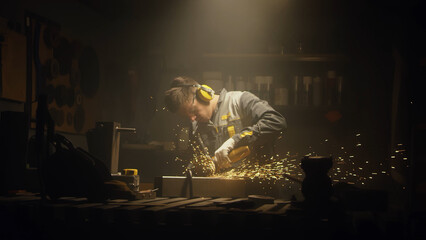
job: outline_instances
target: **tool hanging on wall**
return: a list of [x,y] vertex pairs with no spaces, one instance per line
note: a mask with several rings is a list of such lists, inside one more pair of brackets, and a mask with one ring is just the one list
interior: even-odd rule
[[65,85],[59,84],[61,85],[56,86],[55,91],[55,100],[58,107],[60,107],[64,106],[66,102],[64,98],[64,96],[66,93],[66,89]]
[[70,73],[71,72],[72,60],[72,50],[71,46],[69,42],[65,37],[61,37],[59,41],[59,43],[58,47],[54,48],[53,53],[54,58],[58,59],[59,65],[59,73],[62,75],[66,75]]
[[43,73],[47,80],[51,81],[59,76],[59,62],[54,58],[50,58],[52,59],[48,59],[43,67]]
[[43,33],[43,36],[44,42],[48,48],[54,48],[58,47],[59,43],[59,31],[58,27],[49,26],[47,27],[46,27]]

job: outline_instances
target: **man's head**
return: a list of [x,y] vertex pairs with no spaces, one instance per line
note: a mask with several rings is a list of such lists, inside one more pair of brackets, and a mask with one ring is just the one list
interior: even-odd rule
[[213,113],[213,105],[209,102],[203,101],[197,97],[196,93],[197,89],[198,82],[191,78],[187,77],[176,77],[171,84],[171,88],[165,92],[165,102],[166,106],[171,112],[176,113],[181,116],[192,121],[208,122],[211,117]]

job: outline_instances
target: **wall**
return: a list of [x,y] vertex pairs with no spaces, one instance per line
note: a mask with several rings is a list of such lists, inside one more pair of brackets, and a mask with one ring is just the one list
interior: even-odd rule
[[[341,148],[330,150],[329,145],[316,140],[332,139],[337,147],[349,147],[358,153],[356,161],[363,162],[368,159],[387,173],[392,169],[391,159],[397,143],[402,143],[408,148],[407,126],[403,111],[398,112],[400,120],[393,127],[394,131],[400,131],[392,141],[392,102],[394,98],[393,91],[400,88],[395,79],[395,63],[407,60],[407,52],[416,50],[408,47],[407,27],[419,22],[418,14],[411,17],[413,9],[394,1],[384,4],[365,1],[267,1],[225,1],[130,1],[118,4],[113,1],[105,1],[96,8],[104,11],[97,11],[76,1],[45,1],[2,1],[2,15],[23,24],[24,9],[28,9],[61,25],[64,33],[96,47],[101,60],[100,109],[101,121],[120,121],[124,127],[136,127],[137,135],[122,136],[122,142],[144,144],[155,141],[176,141],[174,133],[181,121],[163,109],[162,95],[172,77],[182,74],[200,76],[206,66],[201,64],[199,56],[204,53],[214,52],[233,53],[247,52],[256,53],[268,51],[269,46],[284,46],[285,53],[295,53],[301,40],[305,53],[336,53],[346,55],[351,60],[346,66],[343,118],[335,124],[320,127],[315,124],[306,127],[298,125],[300,119],[317,123],[310,113],[297,119],[291,112],[284,112],[290,120],[289,129],[295,137],[287,137],[283,143],[283,149],[304,154],[309,151],[306,141],[316,143],[316,153],[328,154]],[[140,166],[146,169],[152,159],[142,152],[123,154],[123,166],[137,165],[139,161],[146,161]],[[408,86],[404,74],[401,81],[401,90]],[[84,145],[84,136],[75,135],[76,141]],[[402,107],[408,97],[403,95],[401,102]],[[316,117],[325,120],[320,110]],[[155,160],[162,161],[161,156],[155,155]],[[309,138],[315,135],[315,141]],[[360,143],[363,148],[356,148]],[[84,1],[93,3],[97,1]]]

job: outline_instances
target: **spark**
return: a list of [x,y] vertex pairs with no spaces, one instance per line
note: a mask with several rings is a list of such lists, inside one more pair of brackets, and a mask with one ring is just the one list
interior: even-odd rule
[[[182,162],[183,169],[191,163],[195,166],[193,170],[193,175],[210,176],[231,179],[245,179],[258,182],[263,184],[278,185],[290,190],[291,184],[295,182],[285,176],[287,175],[303,179],[304,173],[300,166],[301,159],[305,156],[315,156],[316,150],[314,145],[306,146],[306,151],[293,153],[287,150],[284,154],[274,154],[270,156],[263,155],[258,159],[251,157],[242,160],[231,168],[224,171],[217,172],[211,171],[215,166],[208,154],[207,150],[188,140],[178,139],[179,142],[188,142],[189,148],[193,153],[188,159],[184,159],[176,158],[175,161]],[[327,174],[331,178],[332,182],[345,182],[349,184],[364,185],[377,179],[373,177],[381,173],[389,176],[388,172],[383,168],[388,164],[384,164],[388,158],[377,160],[370,159],[359,152],[362,148],[353,148],[363,146],[359,139],[354,143],[349,145],[353,147],[335,146],[335,151],[331,150],[330,154],[335,160],[335,162]],[[398,149],[394,155],[391,154],[390,158],[404,160],[405,164],[407,159],[405,150]],[[390,169],[398,169],[398,166],[390,166]],[[328,138],[323,138],[325,142],[331,143]],[[182,128],[181,132],[188,132],[188,128],[184,129]],[[400,167],[410,167],[406,164]],[[360,136],[359,132],[356,136]]]

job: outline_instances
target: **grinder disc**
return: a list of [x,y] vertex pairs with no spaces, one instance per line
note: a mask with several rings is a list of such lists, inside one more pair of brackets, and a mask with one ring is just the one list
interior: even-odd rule
[[63,85],[58,85],[55,90],[55,100],[58,107],[62,107],[63,105],[67,103],[66,98],[67,97],[65,97],[67,93],[66,92],[66,87]]
[[70,74],[72,62],[72,49],[71,45],[67,39],[63,37],[59,39],[59,46],[56,48],[54,48],[53,54],[56,59],[58,60],[59,64],[59,73],[62,75]]

